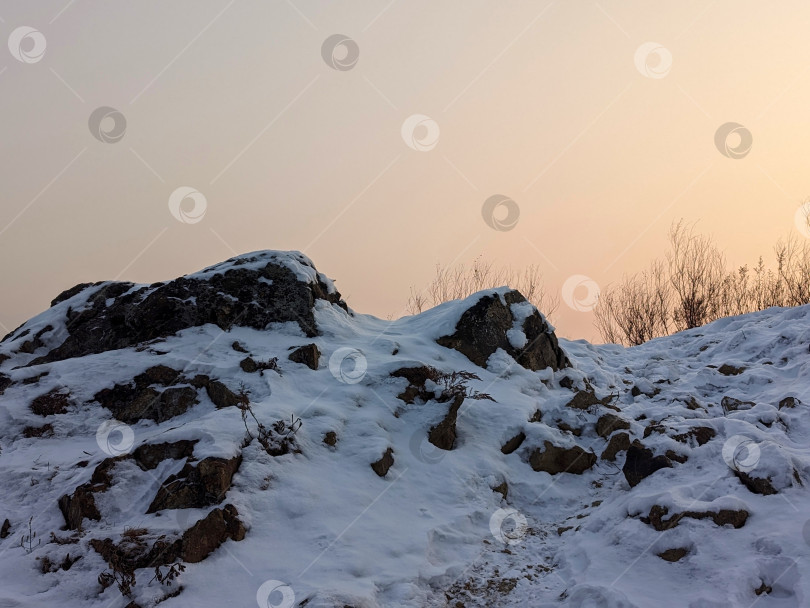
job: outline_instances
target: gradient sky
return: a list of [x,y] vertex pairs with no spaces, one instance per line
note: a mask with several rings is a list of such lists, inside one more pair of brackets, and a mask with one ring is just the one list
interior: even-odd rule
[[[0,49],[0,177],[0,330],[9,330],[45,308],[57,293],[77,283],[113,278],[149,283],[182,275],[242,252],[260,249],[302,249],[336,284],[353,309],[383,317],[403,315],[410,287],[427,285],[436,263],[468,262],[480,254],[500,265],[541,265],[549,291],[559,293],[567,278],[582,274],[601,286],[642,268],[663,252],[670,223],[682,217],[713,236],[733,263],[753,262],[793,229],[795,210],[809,194],[810,5],[805,1],[680,1],[434,2],[407,0],[350,2],[210,0],[122,2],[0,1],[0,38],[19,36],[21,25],[37,29],[47,42],[43,57],[31,57],[33,38],[22,41],[23,62],[5,44]],[[520,209],[520,221],[510,230],[494,230],[482,218],[482,204],[493,194],[512,198]],[[208,204],[197,223],[178,222],[169,210],[170,195],[184,185],[200,191]],[[126,120],[125,136],[112,144],[97,140],[88,125],[92,112],[103,105],[116,109]],[[334,70],[322,57],[322,43],[335,33],[355,40],[360,57],[352,69]],[[750,152],[734,160],[715,146],[715,131],[728,121],[741,124],[754,138]],[[592,314],[562,304],[553,319],[561,336],[595,339]],[[402,124],[413,114],[427,115],[439,129],[436,143],[423,127],[413,133],[429,150],[412,150],[401,135]],[[651,56],[637,68],[638,49],[652,41],[672,56],[669,68]]]

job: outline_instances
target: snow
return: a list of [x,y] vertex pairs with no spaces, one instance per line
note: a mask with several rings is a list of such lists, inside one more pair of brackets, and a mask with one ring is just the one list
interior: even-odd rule
[[[265,423],[299,416],[304,424],[296,435],[301,452],[272,458],[254,442],[243,450],[243,462],[223,504],[234,504],[249,531],[242,542],[227,541],[203,562],[189,565],[179,579],[184,591],[160,606],[252,606],[266,594],[264,605],[350,606],[559,606],[612,608],[750,606],[808,606],[810,595],[807,483],[810,479],[810,307],[775,309],[728,319],[632,348],[559,340],[574,367],[557,372],[525,370],[499,350],[482,370],[456,351],[437,346],[435,338],[452,333],[459,318],[482,294],[389,322],[318,301],[314,313],[322,335],[307,339],[294,322],[265,331],[236,327],[227,333],[212,325],[188,329],[145,350],[129,348],[24,369],[33,356],[16,354],[0,366],[14,381],[48,371],[38,384],[11,386],[0,399],[0,519],[11,518],[13,535],[0,542],[0,606],[60,605],[117,608],[127,605],[114,586],[101,593],[95,578],[107,565],[87,544],[91,538],[117,538],[127,527],[143,527],[166,535],[186,528],[211,509],[144,514],[161,481],[182,468],[184,461],[165,461],[153,472],[123,461],[115,466],[113,487],[96,497],[103,521],[89,522],[78,546],[48,543],[50,532],[66,536],[56,500],[90,478],[93,468],[108,456],[97,441],[97,431],[112,415],[91,401],[95,393],[160,364],[221,380],[236,391],[242,383],[250,392],[255,415]],[[673,449],[689,461],[656,472],[631,490],[620,471],[624,453],[613,463],[602,459],[583,475],[537,473],[528,465],[528,454],[547,440],[562,447],[577,445],[601,455],[607,442],[594,433],[595,421],[603,413],[615,413],[632,422],[630,433],[659,455]],[[440,451],[426,441],[428,430],[446,415],[447,403],[406,404],[396,397],[408,383],[389,374],[398,368],[424,364],[446,371],[467,370],[480,376],[469,387],[492,395],[495,401],[466,399],[459,413],[457,448]],[[202,390],[198,406],[160,425],[146,420],[130,427],[136,445],[196,438],[195,457],[232,456],[239,451],[245,430],[236,408],[216,409]],[[764,496],[748,492],[727,462],[726,442],[739,435],[756,444],[759,453],[750,474],[770,477],[779,494]],[[675,512],[746,509],[751,515],[740,529],[689,518],[661,533],[641,521],[655,504]],[[200,281],[233,267],[281,261],[303,281],[325,280],[302,253],[258,252],[188,275]],[[28,410],[30,399],[59,387],[69,387],[73,404],[68,413],[50,417],[54,436],[24,439],[21,429],[46,422]],[[614,393],[619,413],[599,406],[588,413],[564,407],[574,394],[558,384],[567,375],[581,389],[589,382],[600,397]],[[0,352],[9,353],[48,324],[61,328],[67,307],[80,308],[88,289],[29,321],[30,335],[2,345]],[[279,359],[280,372],[245,374],[238,365],[245,355],[230,348],[238,340],[256,360]],[[492,530],[492,521],[515,522],[503,512],[513,510],[528,522],[524,533],[508,544]],[[140,570],[134,596],[141,606],[153,606],[166,590]],[[286,359],[290,349],[313,341],[323,353],[316,371]],[[366,365],[358,380],[347,382],[329,361],[350,351]],[[41,575],[36,558],[62,559],[68,550],[84,555],[70,570]],[[697,425],[711,427],[718,435],[702,446],[669,437]],[[369,468],[390,445],[396,462],[383,479]],[[40,544],[29,553],[19,543],[30,516]],[[720,402],[725,395],[757,404],[749,409],[725,413]],[[527,438],[516,452],[504,456],[500,447],[522,430]],[[690,551],[679,562],[667,562],[656,555],[674,547]],[[584,429],[580,438],[557,428],[557,420]],[[516,348],[525,341],[517,321],[508,338]],[[795,396],[804,403],[792,409],[776,407],[785,396]],[[724,363],[747,369],[728,377],[716,371]],[[533,311],[521,303],[511,308],[520,320]],[[641,436],[652,420],[668,431]],[[338,434],[334,449],[321,441],[328,430]],[[491,488],[508,482],[507,500]],[[770,594],[755,595],[762,581],[773,588]],[[634,398],[629,391],[635,384],[643,393]],[[528,422],[540,409],[543,422]]]

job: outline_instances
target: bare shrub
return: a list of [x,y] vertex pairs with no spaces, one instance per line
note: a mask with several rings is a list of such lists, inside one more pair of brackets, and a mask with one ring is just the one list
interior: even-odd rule
[[506,267],[494,267],[493,263],[479,256],[468,266],[462,263],[454,266],[444,266],[437,263],[434,277],[425,289],[418,291],[412,287],[406,310],[411,314],[417,314],[444,302],[465,298],[479,291],[504,286],[508,286],[517,290],[548,317],[559,307],[559,297],[550,296],[545,291],[539,266],[532,264],[521,271]]

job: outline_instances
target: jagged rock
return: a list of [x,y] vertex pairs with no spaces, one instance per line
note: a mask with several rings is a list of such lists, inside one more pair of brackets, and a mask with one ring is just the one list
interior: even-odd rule
[[428,435],[428,441],[438,448],[445,450],[452,450],[454,446],[457,435],[456,426],[458,411],[464,400],[464,395],[456,395],[450,406],[448,413],[440,423],[431,429]]
[[717,369],[719,373],[727,376],[738,375],[745,371],[746,367],[736,367],[732,365],[728,364],[724,364]]
[[631,487],[638,485],[642,480],[658,470],[672,466],[671,462],[665,455],[653,456],[653,451],[645,447],[640,442],[636,441],[627,449],[626,460],[622,470],[626,479]]
[[537,449],[530,455],[529,462],[534,471],[543,471],[553,475],[560,473],[582,474],[596,463],[597,458],[595,453],[586,451],[578,446],[566,448],[555,446],[549,441],[544,441],[544,451]]
[[181,560],[190,563],[196,563],[201,561],[228,539],[239,541],[243,540],[245,536],[245,529],[238,517],[238,512],[233,505],[228,504],[224,507],[214,509],[204,518],[196,523],[183,534],[182,539]]
[[506,481],[491,489],[496,492],[502,495],[503,500],[506,500],[508,495],[508,485]]
[[324,435],[323,442],[324,444],[333,447],[337,444],[337,436],[335,431],[329,431]]
[[[295,322],[308,337],[318,335],[313,310],[315,299],[322,299],[347,309],[338,292],[331,292],[319,274],[314,282],[304,282],[274,254],[258,253],[233,259],[206,270],[198,276],[183,277],[164,283],[142,286],[124,282],[112,282],[74,287],[56,298],[55,305],[86,290],[93,290],[82,310],[68,310],[66,322],[68,333],[63,342],[32,362],[32,365],[55,361],[118,349],[173,335],[184,329],[212,323],[227,331],[234,325],[263,329],[271,323]],[[311,262],[299,254],[295,259],[297,263],[311,268]]]
[[726,412],[750,409],[756,405],[754,402],[746,401],[727,396],[724,396],[721,401],[721,405],[725,413]]
[[25,341],[18,349],[18,353],[33,354],[36,350],[45,346],[45,344],[42,340],[42,336],[54,329],[52,325],[47,325],[47,326],[39,330],[32,339]]
[[231,346],[233,350],[241,353],[248,354],[248,350],[239,342],[238,341],[234,341]]
[[667,450],[664,455],[673,462],[677,462],[682,464],[688,461],[688,456],[674,451],[675,450]]
[[39,427],[26,426],[22,431],[23,437],[30,438],[35,438],[49,436],[53,436],[53,425],[49,423]]
[[70,403],[69,396],[69,392],[62,392],[62,390],[57,388],[52,390],[47,393],[35,398],[30,405],[30,410],[37,415],[46,416],[60,414],[65,414]]
[[522,431],[516,435],[506,442],[501,448],[501,452],[504,454],[510,454],[517,450],[522,444],[526,438],[526,434]]
[[671,562],[676,562],[684,557],[689,553],[688,549],[684,548],[673,548],[663,551],[657,555],[666,561]]
[[11,525],[9,519],[5,519],[3,523],[0,527],[0,539],[5,539],[10,535],[10,531]]
[[0,373],[0,395],[2,395],[8,387],[12,384],[12,380],[9,376]]
[[379,477],[385,477],[390,467],[394,465],[393,450],[390,446],[378,461],[371,463],[371,467]]
[[716,436],[716,432],[712,427],[698,426],[697,427],[693,427],[684,433],[674,435],[673,438],[677,441],[684,443],[688,442],[690,438],[694,438],[698,446],[702,446]]
[[560,387],[569,389],[573,389],[574,385],[574,381],[571,377],[567,376],[564,376],[559,382]]
[[439,372],[435,368],[424,365],[422,366],[404,367],[391,372],[390,377],[401,377],[406,379],[409,383],[405,390],[396,397],[409,404],[414,403],[417,398],[424,402],[435,398],[434,393],[426,389],[425,385],[428,380],[435,382],[438,380]]
[[192,457],[195,444],[198,440],[182,440],[172,443],[148,444],[144,444],[135,449],[131,455],[133,459],[142,470],[151,470],[155,468],[162,462],[169,459],[176,460]]
[[605,438],[609,437],[616,430],[630,430],[630,423],[624,419],[613,414],[605,414],[597,420],[596,427],[596,432],[600,437]]
[[249,373],[255,373],[259,369],[257,364],[255,360],[251,357],[247,357],[240,361],[240,367],[244,372]]
[[[129,424],[145,419],[150,419],[159,423],[183,413],[198,402],[196,390],[190,386],[171,386],[179,381],[183,383],[182,373],[164,365],[157,365],[136,376],[131,384],[116,384],[110,389],[103,389],[94,395],[94,400],[113,413],[116,419]],[[153,385],[169,386],[161,391],[157,390]]]
[[525,319],[522,328],[527,340],[526,346],[519,349],[514,347],[507,336],[507,332],[512,329],[515,320],[510,305],[525,302],[525,298],[518,291],[511,291],[504,294],[503,299],[497,294],[484,296],[475,304],[463,313],[452,335],[440,337],[437,341],[440,345],[457,350],[480,367],[486,367],[488,359],[499,347],[515,359],[518,364],[530,370],[537,370],[549,367],[555,370],[571,365],[559,345],[556,336],[542,317],[536,310]]
[[741,471],[734,471],[737,476],[746,488],[753,493],[767,496],[777,494],[778,490],[773,485],[769,478],[756,477],[752,476],[745,472]]
[[96,505],[92,490],[89,485],[85,484],[77,487],[72,495],[64,495],[58,499],[58,506],[65,520],[67,528],[71,530],[81,529],[83,518],[99,521],[101,517]]
[[[781,400],[778,405],[778,409],[791,409],[801,404],[801,401],[795,397],[789,396]],[[0,390],[0,395],[2,394],[2,390]],[[0,384],[0,389],[3,387]]]
[[737,529],[743,527],[747,520],[749,513],[745,509],[735,510],[722,509],[716,512],[710,511],[703,512],[693,511],[686,511],[673,515],[668,519],[663,519],[668,513],[668,508],[653,504],[648,517],[640,518],[642,522],[652,525],[654,529],[660,532],[671,529],[677,526],[680,521],[685,518],[703,519],[710,518],[717,526],[731,525]]
[[197,388],[204,387],[208,396],[217,408],[234,407],[240,402],[239,397],[220,381],[214,380],[204,375],[197,375],[190,383]]
[[313,370],[317,370],[321,353],[317,346],[313,343],[295,349],[288,357],[291,361],[304,364]]
[[602,459],[611,461],[615,461],[618,452],[629,449],[631,444],[629,434],[623,432],[617,433],[611,437],[606,448],[601,455]]
[[241,455],[230,459],[210,457],[203,459],[194,465],[187,463],[180,472],[167,478],[160,487],[146,513],[152,513],[165,509],[194,508],[200,508],[220,503],[224,498],[226,493],[230,488],[233,476],[241,464]]
[[612,399],[611,395],[601,398],[596,397],[595,392],[590,388],[583,390],[578,390],[570,401],[566,405],[566,407],[582,410],[586,410],[595,405],[607,405]]

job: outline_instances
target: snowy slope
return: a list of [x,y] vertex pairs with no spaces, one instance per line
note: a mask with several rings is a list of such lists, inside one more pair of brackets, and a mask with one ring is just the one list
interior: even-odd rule
[[[530,371],[501,350],[490,356],[486,369],[435,340],[453,333],[462,314],[487,294],[503,299],[508,289],[493,290],[391,322],[355,313],[323,298],[313,300],[318,335],[308,338],[296,322],[274,323],[263,329],[235,325],[227,331],[210,322],[149,343],[30,365],[65,339],[68,310],[81,310],[98,286],[84,289],[31,320],[0,344],[0,373],[11,382],[0,398],[0,523],[8,517],[12,533],[0,542],[0,606],[220,606],[458,606],[691,607],[810,605],[810,414],[810,307],[770,310],[729,319],[632,348],[559,340],[572,367]],[[89,542],[94,539],[120,539],[126,530],[146,528],[146,539],[173,538],[210,512],[212,507],[147,511],[163,481],[183,468],[189,458],[169,459],[146,471],[125,458],[140,445],[194,440],[193,457],[243,458],[222,503],[234,505],[247,532],[242,540],[228,540],[167,586],[152,580],[154,568],[139,570],[131,598],[122,596],[115,584],[103,590],[96,578],[109,566]],[[127,383],[157,364],[217,380],[235,392],[244,387],[259,422],[301,420],[291,452],[273,457],[255,440],[245,447],[245,425],[236,407],[216,407],[204,389],[191,409],[162,421],[119,422],[93,398],[103,389]],[[439,450],[426,437],[448,412],[449,402],[399,399],[409,381],[390,375],[397,369],[428,365],[445,372],[472,371],[469,387],[494,399],[466,399],[459,410],[454,450]],[[607,413],[629,422],[628,434],[656,454],[682,457],[631,487],[622,472],[625,450],[612,461],[600,457],[609,441],[596,433],[596,422]],[[101,519],[84,520],[80,531],[68,531],[57,501],[91,479],[95,466],[118,454],[110,486],[94,495]],[[529,459],[548,443],[565,449],[577,445],[599,457],[583,474],[536,472]],[[250,259],[287,265],[299,280],[335,287],[298,253],[263,252]],[[42,416],[31,411],[32,400],[54,389],[70,396],[65,412]],[[290,350],[313,342],[322,354],[317,370],[288,359]],[[240,364],[248,355],[257,362],[278,357],[278,369],[247,373]],[[590,387],[601,401],[583,409],[568,406],[574,395]],[[718,525],[711,516],[723,512],[748,513],[742,526]],[[691,513],[667,529],[657,530],[653,507],[667,508],[664,518]],[[81,558],[69,567],[42,573],[43,558],[60,564],[67,553]],[[394,463],[382,478],[371,467],[390,447]],[[233,267],[233,260],[188,277],[202,282]],[[767,480],[773,494],[754,493],[739,476]],[[701,445],[688,431],[705,426],[715,434]],[[677,562],[658,557],[670,548],[687,550]],[[526,438],[508,455],[501,448],[522,432]],[[22,344],[50,325],[39,346]],[[39,437],[23,436],[46,423],[53,427]],[[49,534],[76,540],[71,545],[52,542]],[[522,339],[517,328],[509,338],[518,349]],[[333,431],[335,446],[323,441]]]

